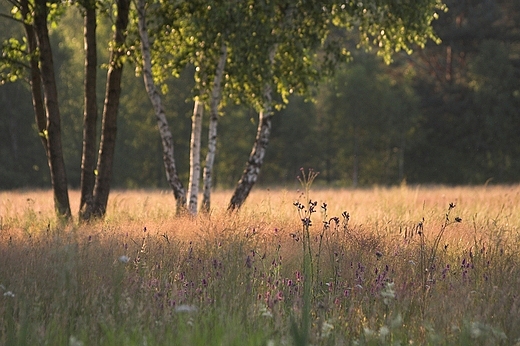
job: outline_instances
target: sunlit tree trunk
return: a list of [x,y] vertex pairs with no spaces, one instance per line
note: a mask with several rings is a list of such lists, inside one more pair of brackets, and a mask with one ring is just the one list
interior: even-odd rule
[[98,116],[96,90],[97,78],[97,59],[96,26],[96,4],[94,0],[87,0],[84,4],[85,8],[84,25],[85,72],[84,93],[84,104],[83,140],[81,170],[81,186],[80,209],[79,215],[81,219],[87,220],[91,217],[87,212],[92,207],[93,201],[93,192],[95,183],[96,145],[96,129]]
[[175,162],[173,137],[169,127],[168,123],[162,103],[160,95],[155,86],[152,73],[152,69],[149,38],[146,27],[146,23],[145,0],[138,0],[138,14],[139,30],[141,41],[141,47],[143,62],[143,76],[146,89],[153,106],[155,113],[161,138],[163,151],[163,159],[167,180],[173,192],[177,206],[177,214],[186,207],[186,194],[182,183],[178,176]]
[[[248,196],[253,186],[256,182],[264,159],[271,132],[273,112],[273,105],[272,98],[273,88],[269,81],[264,85],[263,98],[263,108],[259,115],[259,121],[255,141],[246,166],[232,196],[227,210],[232,211],[240,208]],[[270,64],[274,65],[274,59],[278,46],[276,43],[269,49],[269,56]]]
[[212,175],[214,162],[216,153],[217,137],[218,115],[218,110],[221,99],[221,92],[222,82],[227,56],[227,47],[224,43],[221,48],[221,53],[217,67],[217,69],[213,84],[210,102],[210,114],[208,136],[208,151],[206,157],[203,175],[203,193],[202,208],[205,212],[210,210],[212,182]]
[[267,85],[264,92],[265,101],[264,110],[259,113],[259,121],[256,138],[245,169],[236,187],[230,202],[228,206],[228,210],[232,210],[239,209],[245,201],[249,194],[253,186],[256,182],[262,165],[269,140],[271,132],[271,126],[273,113],[272,106],[272,87]]
[[125,53],[122,47],[126,37],[126,29],[128,24],[130,0],[119,0],[117,3],[117,14],[114,37],[114,44],[110,52],[109,67],[107,77],[106,89],[102,123],[100,147],[98,156],[96,181],[94,189],[94,205],[90,214],[97,217],[105,216],[111,182],[117,128],[117,116],[119,105],[121,90],[121,81],[123,70],[123,65],[121,58]]
[[46,128],[43,133],[47,141],[47,153],[54,196],[55,209],[58,215],[66,219],[71,219],[71,213],[68,192],[67,180],[63,155],[61,137],[61,122],[53,59],[47,24],[47,4],[46,0],[36,0],[35,4],[34,19],[34,23],[39,52],[41,77],[42,81],[44,98],[45,109],[47,117]]
[[192,120],[192,127],[190,147],[190,173],[189,177],[188,202],[188,210],[190,214],[195,215],[197,212],[198,194],[199,190],[200,172],[201,169],[200,160],[201,136],[202,122],[204,103],[196,98],[194,105]]

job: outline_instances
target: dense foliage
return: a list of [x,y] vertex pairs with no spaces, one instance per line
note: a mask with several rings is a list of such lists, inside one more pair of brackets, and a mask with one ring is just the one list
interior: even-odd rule
[[[442,43],[429,42],[423,51],[418,49],[410,56],[402,52],[394,56],[394,62],[387,66],[372,52],[357,52],[349,64],[338,66],[335,77],[321,84],[310,97],[317,102],[313,103],[297,96],[289,96],[290,103],[274,115],[272,139],[260,178],[261,184],[291,184],[301,167],[311,167],[321,172],[317,182],[334,186],[364,186],[374,184],[398,184],[405,180],[411,183],[444,183],[451,184],[518,181],[520,177],[520,113],[520,5],[513,1],[474,1],[466,2],[446,1],[450,10],[432,24]],[[113,182],[114,187],[166,187],[160,142],[153,113],[141,79],[128,68],[125,72],[119,115]],[[35,127],[29,87],[22,82],[0,85],[0,131],[4,134],[0,150],[0,188],[49,187],[49,179],[45,156]],[[65,160],[70,186],[79,187],[82,137],[83,63],[81,16],[73,6],[60,19],[60,29],[51,31],[60,99]],[[213,183],[218,187],[232,187],[239,178],[255,135],[256,112],[251,107],[230,105],[222,111]],[[189,68],[180,72],[179,79],[167,80],[169,92],[164,96],[165,107],[172,123],[179,171],[183,180],[187,182],[193,70]],[[10,21],[0,19],[1,40],[18,35]],[[106,42],[110,35],[110,23],[101,17],[98,31],[99,39]],[[352,37],[343,37],[345,46],[353,48]],[[101,91],[105,72],[100,70],[98,81]],[[6,2],[2,2],[2,13],[8,13]],[[108,54],[100,48],[99,56]]]

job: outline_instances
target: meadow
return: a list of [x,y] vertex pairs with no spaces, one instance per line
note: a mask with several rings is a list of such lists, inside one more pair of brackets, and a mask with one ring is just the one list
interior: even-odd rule
[[[106,219],[84,224],[75,221],[66,225],[55,218],[51,191],[24,191],[0,192],[0,345],[326,345],[520,345],[520,186],[444,187],[402,187],[340,190],[314,188],[304,184],[300,189],[254,190],[242,210],[231,215],[225,211],[231,191],[216,191],[213,196],[213,210],[208,214],[176,216],[173,196],[167,191],[111,191]],[[70,194],[73,210],[78,209],[79,191]]]

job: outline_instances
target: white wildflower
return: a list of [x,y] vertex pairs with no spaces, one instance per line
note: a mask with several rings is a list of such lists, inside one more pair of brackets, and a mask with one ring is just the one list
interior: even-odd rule
[[130,261],[130,257],[126,256],[127,255],[123,255],[118,258],[119,262],[124,263],[128,263]]
[[384,289],[380,293],[383,298],[383,300],[384,304],[388,305],[392,299],[394,299],[396,295],[395,296],[395,292],[394,288],[395,284],[393,282],[391,283],[387,283]]
[[507,339],[507,335],[503,331],[496,329],[493,328],[493,335],[497,338],[501,340],[505,340]]
[[197,307],[192,305],[182,304],[183,305],[176,306],[174,310],[175,312],[180,313],[185,313],[183,312],[192,313],[197,312]]
[[506,334],[502,331],[490,325],[478,322],[471,322],[469,326],[470,332],[470,336],[475,339],[483,336],[487,337],[491,337],[494,339],[502,340],[506,340],[507,338]]
[[69,346],[82,346],[85,344],[80,340],[76,339],[76,337],[72,336],[70,336],[69,341]]
[[384,338],[390,334],[390,331],[388,327],[387,326],[384,326],[380,327],[379,333],[380,337],[384,339]]
[[273,315],[269,310],[265,310],[261,315],[264,317],[272,318],[273,316]]
[[5,297],[15,297],[15,294],[11,291],[7,291],[2,295]]
[[470,336],[473,338],[477,338],[481,336],[482,334],[482,330],[480,324],[481,323],[473,322],[470,325]]
[[262,306],[259,311],[261,316],[265,317],[272,318],[273,316],[272,312],[268,310],[269,309],[265,306]]
[[323,338],[327,338],[330,334],[333,329],[334,329],[334,325],[330,323],[328,321],[324,321],[321,328],[321,337]]
[[399,312],[396,317],[392,320],[390,325],[392,329],[393,328],[396,328],[401,327],[403,323],[403,319],[401,313]]
[[372,337],[375,333],[374,331],[367,327],[364,327],[363,330],[366,337]]

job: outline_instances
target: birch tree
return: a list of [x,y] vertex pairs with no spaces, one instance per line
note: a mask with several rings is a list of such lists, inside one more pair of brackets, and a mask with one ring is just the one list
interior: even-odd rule
[[[216,153],[218,118],[218,113],[221,100],[221,90],[226,63],[228,42],[232,30],[230,20],[240,7],[239,2],[233,1],[216,2],[202,2],[198,10],[193,12],[190,29],[185,31],[197,37],[195,48],[192,52],[194,57],[192,61],[196,67],[195,81],[197,85],[196,92],[199,96],[195,98],[192,122],[192,128],[190,152],[190,171],[188,211],[192,214],[197,214],[199,186],[201,167],[200,157],[202,118],[205,103],[209,103],[210,110],[208,136],[208,149],[205,161],[203,180],[203,197],[202,206],[204,211],[209,211],[212,182],[212,171]],[[207,21],[208,17],[213,20]]]
[[[213,30],[210,32],[200,29],[196,24],[201,22],[200,18],[207,18],[199,12],[205,13],[212,6],[205,3],[198,3],[191,2],[178,4],[172,8],[160,9],[159,13],[163,15],[165,26],[171,26],[168,36],[157,39],[160,46],[167,46],[170,50],[165,54],[163,47],[159,49],[165,55],[156,54],[156,60],[165,59],[169,55],[174,57],[167,65],[171,69],[170,73],[175,74],[187,64],[194,64],[196,68],[195,78],[197,85],[194,95],[194,105],[192,119],[192,128],[190,146],[190,171],[188,187],[188,197],[184,196],[187,210],[192,214],[197,214],[200,174],[201,168],[200,157],[202,120],[205,102],[209,97],[210,113],[210,123],[208,137],[208,151],[205,162],[204,173],[204,199],[203,204],[208,211],[211,187],[211,174],[215,156],[218,113],[221,97],[221,87],[227,55],[227,47],[225,43],[221,44],[221,51],[211,87],[207,88],[209,77],[204,71],[211,68],[212,54],[211,49],[201,49],[204,45],[215,46],[211,41],[220,35]],[[151,54],[145,57],[146,44],[150,47],[148,33],[140,26],[140,33],[143,58],[143,73],[148,88],[155,84],[154,78],[160,82],[163,79],[159,76],[152,77],[152,59]],[[139,11],[139,16],[140,23],[144,23],[143,11]],[[185,17],[186,13],[191,13],[188,21]],[[194,37],[204,32],[204,37]],[[160,98],[157,90],[155,98]],[[149,79],[145,76],[149,74]],[[210,96],[207,95],[209,89]]]
[[195,215],[197,212],[200,175],[201,166],[200,161],[201,132],[202,130],[202,119],[204,108],[204,103],[196,96],[194,104],[192,120],[192,127],[190,145],[190,171],[189,178],[188,201],[188,210],[190,214]]
[[[267,58],[255,60],[257,75],[252,78],[248,75],[243,82],[250,90],[261,90],[261,92],[246,94],[249,102],[256,105],[259,112],[258,125],[255,141],[241,177],[237,184],[228,206],[228,210],[240,209],[257,180],[262,166],[269,141],[275,106],[281,106],[280,102],[274,102],[274,94],[280,95],[282,102],[287,102],[287,96],[294,92],[305,93],[309,84],[317,80],[318,74],[312,63],[312,58],[316,48],[326,34],[328,17],[322,6],[304,2],[279,1],[269,6],[252,7],[252,20],[260,21],[255,27],[262,28],[262,33],[254,35],[256,39],[255,46],[263,48],[256,54]],[[314,12],[314,19],[308,16]],[[293,37],[296,32],[298,37]]]
[[[414,46],[423,47],[428,39],[438,41],[430,24],[437,16],[437,11],[444,11],[445,7],[440,0],[422,0],[405,5],[392,1],[375,1],[342,3],[335,1],[328,1],[319,3],[304,1],[278,1],[268,6],[259,7],[262,12],[267,10],[268,16],[256,15],[264,26],[270,29],[268,34],[260,37],[267,37],[270,43],[258,42],[257,46],[273,48],[273,42],[279,46],[273,61],[265,59],[263,68],[272,72],[263,74],[255,80],[261,80],[272,88],[285,103],[289,94],[296,92],[305,94],[313,83],[319,81],[323,74],[332,73],[341,56],[349,56],[348,52],[330,38],[330,31],[340,28],[358,31],[359,48],[369,49],[376,47],[378,55],[382,56],[386,62],[390,62],[392,54],[401,50],[411,53]],[[271,109],[268,105],[273,98],[268,89],[263,94],[263,105],[260,112],[257,135],[245,169],[236,187],[228,207],[229,210],[238,209],[243,204],[256,180],[263,162],[263,155],[269,141]]]
[[167,120],[164,108],[162,103],[160,94],[156,87],[155,82],[153,77],[151,51],[146,21],[146,0],[138,0],[137,7],[137,11],[140,37],[141,41],[142,67],[142,71],[146,89],[153,106],[157,120],[160,135],[162,143],[163,153],[163,159],[167,180],[172,190],[176,200],[178,213],[186,207],[186,194],[182,183],[178,175],[175,161],[173,137]]
[[219,108],[222,97],[221,92],[224,75],[224,71],[227,58],[227,46],[224,42],[221,47],[221,51],[211,91],[209,124],[208,129],[208,149],[205,161],[205,165],[203,173],[203,193],[202,208],[204,212],[210,212],[211,202],[212,176],[216,153],[217,141],[217,133],[219,112]]
[[[435,39],[430,24],[438,10],[442,10],[441,0],[421,0],[404,7],[391,1],[371,1],[367,3],[342,3],[335,1],[316,2],[281,0],[262,4],[254,1],[185,1],[161,4],[160,14],[163,21],[157,42],[162,46],[157,48],[163,52],[162,63],[170,53],[170,62],[160,64],[173,70],[174,75],[188,64],[195,66],[194,106],[190,184],[188,205],[192,213],[196,212],[196,203],[200,160],[196,156],[199,106],[214,94],[218,100],[218,83],[211,86],[209,81],[218,81],[223,45],[227,49],[225,61],[225,80],[222,94],[229,100],[248,103],[257,109],[259,117],[256,139],[242,176],[238,183],[228,208],[232,210],[240,208],[257,180],[269,140],[273,110],[281,107],[291,93],[306,94],[323,75],[333,71],[338,61],[348,55],[329,35],[332,29],[345,28],[356,30],[359,35],[359,46],[367,48],[373,45],[388,62],[393,52],[403,49],[410,53],[414,44],[423,45],[429,37]],[[216,136],[209,132],[210,145]],[[211,148],[206,162],[211,163]],[[217,124],[213,117],[212,126]],[[217,127],[210,127],[211,132]]]
[[[270,82],[266,82],[264,89],[263,96],[264,103],[262,108],[259,113],[257,133],[254,144],[242,176],[238,182],[230,201],[228,208],[230,210],[238,209],[246,199],[257,179],[264,159],[271,132],[273,112],[273,89]],[[277,49],[277,45],[273,45],[271,49],[269,60],[270,64],[274,64],[274,57]]]
[[[157,45],[156,60],[164,62],[157,65],[162,65],[176,76],[186,65],[193,65],[195,69],[194,77],[196,86],[193,91],[194,105],[192,120],[192,129],[190,147],[190,173],[188,187],[187,209],[192,214],[197,213],[201,164],[200,158],[202,119],[205,105],[209,104],[209,114],[208,147],[204,168],[203,207],[205,211],[210,209],[211,179],[216,150],[217,130],[219,111],[222,99],[222,89],[224,81],[225,68],[228,57],[228,46],[234,32],[232,27],[236,21],[232,19],[243,5],[242,1],[187,1],[163,6],[158,11],[158,16],[163,20],[161,29],[155,31]],[[155,78],[160,82],[162,77],[156,74]]]

